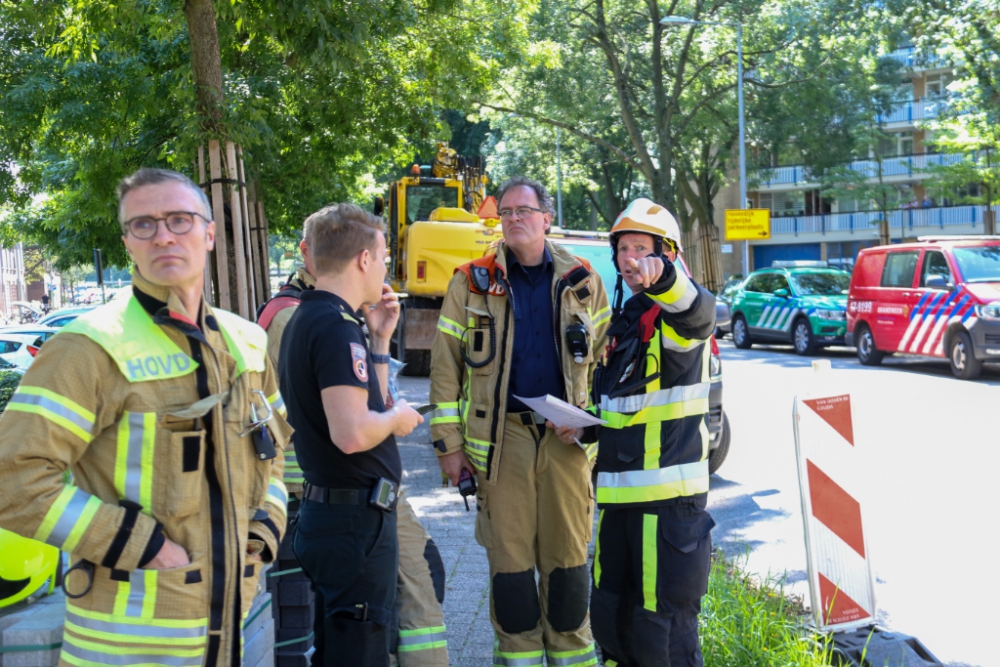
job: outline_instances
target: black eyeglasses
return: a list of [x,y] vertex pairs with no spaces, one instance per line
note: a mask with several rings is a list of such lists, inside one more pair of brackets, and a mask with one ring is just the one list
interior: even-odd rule
[[147,240],[152,238],[156,235],[160,221],[163,221],[168,231],[175,235],[183,235],[190,231],[194,224],[196,217],[201,218],[207,224],[212,221],[197,212],[177,211],[168,213],[165,217],[159,218],[148,216],[141,216],[129,220],[124,224],[129,234],[140,240]]
[[512,209],[503,209],[499,211],[500,219],[510,219],[515,213],[518,218],[525,218],[534,212],[540,213],[544,213],[543,209],[527,206],[523,206]]

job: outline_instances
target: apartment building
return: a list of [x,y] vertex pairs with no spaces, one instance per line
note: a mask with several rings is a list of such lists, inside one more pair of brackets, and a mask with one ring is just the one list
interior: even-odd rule
[[[891,240],[898,242],[929,234],[982,234],[985,206],[960,204],[958,196],[949,196],[935,184],[935,176],[926,170],[929,166],[954,163],[963,156],[936,152],[932,144],[933,134],[925,126],[942,108],[954,73],[941,62],[919,62],[912,46],[889,54],[901,62],[904,74],[893,108],[878,119],[887,138],[879,143],[878,154],[883,158],[881,168],[882,183],[893,185],[893,209],[889,215]],[[751,189],[747,192],[751,206],[771,210],[771,236],[770,240],[751,243],[750,269],[768,266],[775,260],[822,260],[851,265],[860,249],[878,244],[878,213],[870,200],[841,196],[831,201],[821,194],[818,184],[811,180],[808,169],[800,165],[780,164],[748,173]],[[723,242],[723,272],[725,276],[741,273],[740,258],[743,244]],[[874,158],[851,162],[849,168],[866,176],[869,182],[877,182],[880,167]],[[722,209],[730,207],[731,192],[721,192],[726,206],[717,206],[719,223],[724,229]],[[965,194],[975,196],[977,192],[973,186]]]
[[13,304],[14,301],[25,301],[26,293],[23,248],[20,243],[11,248],[0,247],[0,317],[9,319],[16,314]]

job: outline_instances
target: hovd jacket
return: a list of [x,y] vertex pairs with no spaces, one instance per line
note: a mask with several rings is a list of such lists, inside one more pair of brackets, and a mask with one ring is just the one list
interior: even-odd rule
[[598,414],[608,424],[601,427],[598,455],[597,500],[601,508],[613,507],[660,506],[693,501],[703,507],[709,484],[708,462],[709,436],[705,420],[709,407],[710,375],[710,348],[706,342],[715,325],[715,296],[691,281],[681,269],[668,262],[658,282],[627,300],[621,313],[615,315],[607,332],[608,342],[604,364],[599,368],[593,385]]
[[[431,418],[432,438],[439,456],[463,450],[475,468],[495,484],[502,451],[513,343],[514,305],[507,277],[507,246],[500,241],[495,252],[457,269],[449,284],[442,308],[432,352],[430,401],[438,405]],[[584,408],[589,404],[590,384],[597,357],[597,343],[602,339],[610,317],[607,295],[600,277],[582,260],[575,257],[559,245],[546,240],[545,244],[553,260],[552,294],[556,347],[560,355],[566,396],[559,397]],[[589,337],[589,353],[578,364],[566,346],[564,336],[566,326],[583,323]]]
[[[67,612],[60,665],[130,664],[178,666],[239,664],[242,621],[256,592],[261,564],[248,557],[248,549],[269,559],[277,555],[286,520],[286,494],[282,484],[283,448],[292,431],[281,415],[282,402],[273,373],[266,361],[266,335],[258,326],[201,302],[198,329],[175,295],[134,273],[132,298],[120,298],[77,319],[47,342],[24,377],[0,422],[0,527],[46,542],[72,554],[72,563],[84,565],[69,574]],[[260,419],[273,407],[268,427],[278,455],[262,461],[250,436],[240,437],[250,424],[252,401]],[[137,569],[155,555],[166,537],[183,547],[191,559],[190,565],[161,571]]]

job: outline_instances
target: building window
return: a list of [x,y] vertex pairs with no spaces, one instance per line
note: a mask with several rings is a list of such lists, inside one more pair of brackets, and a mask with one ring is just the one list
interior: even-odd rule
[[884,157],[907,156],[912,155],[914,151],[914,140],[912,131],[904,131],[902,132],[890,133],[885,137],[878,140],[877,148],[878,154]]
[[925,88],[925,97],[929,99],[934,99],[943,97],[948,95],[947,86],[952,82],[952,77],[950,73],[939,73],[941,74],[928,75],[926,79]]
[[773,217],[787,217],[805,214],[805,191],[793,191],[791,192],[768,192],[760,193],[760,207],[769,209]]

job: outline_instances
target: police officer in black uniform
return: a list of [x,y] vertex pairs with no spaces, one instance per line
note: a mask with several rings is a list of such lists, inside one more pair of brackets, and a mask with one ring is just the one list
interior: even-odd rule
[[[301,293],[301,304],[288,323],[281,345],[281,389],[295,433],[294,442],[305,480],[302,504],[292,543],[299,562],[324,599],[325,665],[388,666],[391,618],[395,595],[398,549],[394,508],[402,468],[394,436],[407,436],[424,418],[402,401],[387,410],[389,339],[399,317],[399,303],[384,283],[386,247],[383,221],[348,203],[324,207],[305,221],[317,275],[315,289]],[[365,323],[371,336],[371,350],[361,325]]]

